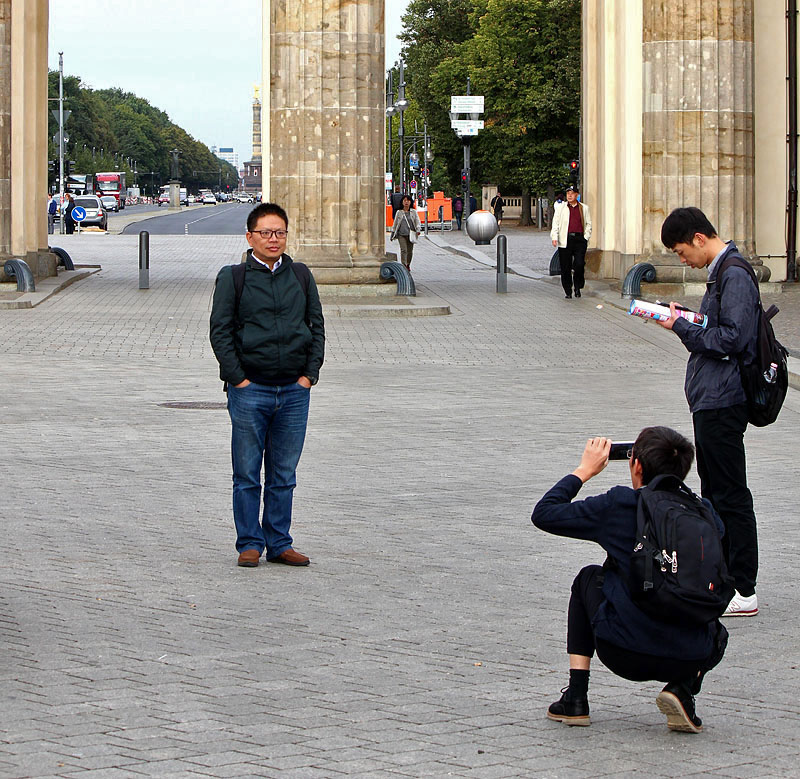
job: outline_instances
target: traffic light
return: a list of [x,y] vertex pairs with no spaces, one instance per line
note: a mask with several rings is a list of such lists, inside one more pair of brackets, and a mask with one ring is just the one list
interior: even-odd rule
[[572,172],[577,172],[579,168],[579,164],[578,160],[571,160],[569,164],[570,170]]
[[465,190],[467,189],[469,180],[469,169],[463,168],[461,174],[461,179],[462,189]]
[[579,160],[571,160],[568,164],[570,176],[570,180],[574,183],[577,184],[579,177]]
[[65,177],[69,177],[74,173],[75,167],[75,161],[66,159],[64,161],[64,173]]

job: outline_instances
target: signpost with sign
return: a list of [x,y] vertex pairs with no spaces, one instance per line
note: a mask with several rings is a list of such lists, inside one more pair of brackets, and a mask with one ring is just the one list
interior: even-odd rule
[[83,207],[79,206],[75,206],[71,212],[71,217],[78,226],[78,232],[80,232],[80,224],[86,217],[86,211]]
[[[466,220],[470,214],[470,138],[478,135],[479,131],[484,129],[484,121],[478,117],[484,112],[484,95],[470,95],[470,78],[467,77],[467,94],[451,96],[450,116],[451,122],[451,127],[463,141],[464,149],[464,167],[462,173],[462,181],[464,192],[464,209],[463,216]],[[467,118],[459,118],[459,115],[467,115]]]

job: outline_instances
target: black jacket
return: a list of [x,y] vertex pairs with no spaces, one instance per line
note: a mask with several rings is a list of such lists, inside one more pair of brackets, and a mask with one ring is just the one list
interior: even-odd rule
[[[629,487],[616,486],[604,494],[573,502],[583,483],[578,477],[571,474],[563,478],[547,492],[533,510],[532,521],[536,527],[556,535],[597,542],[617,565],[617,571],[607,567],[602,590],[606,599],[592,621],[596,636],[616,646],[653,656],[690,661],[706,659],[713,651],[715,623],[704,626],[676,626],[654,620],[639,609],[632,601],[627,584],[630,571],[630,556],[634,547],[638,493]],[[714,514],[720,533],[724,532],[721,520]]]
[[283,385],[291,383],[304,376],[317,380],[324,357],[324,319],[315,280],[310,278],[307,298],[291,267],[292,259],[284,253],[279,269],[274,273],[251,257],[246,260],[245,279],[237,318],[235,314],[235,292],[231,266],[222,267],[217,276],[210,321],[210,341],[220,366],[220,378],[235,386],[246,379],[260,384]]
[[741,354],[747,364],[755,358],[759,317],[759,294],[748,272],[741,267],[729,267],[724,271],[721,281],[721,306],[717,296],[717,272],[724,259],[732,254],[740,255],[734,243],[730,242],[708,280],[707,287],[699,312],[708,316],[707,328],[701,328],[680,317],[674,324],[673,329],[691,355],[688,360],[685,381],[685,392],[691,412],[729,407],[747,402],[741,381],[738,358]]

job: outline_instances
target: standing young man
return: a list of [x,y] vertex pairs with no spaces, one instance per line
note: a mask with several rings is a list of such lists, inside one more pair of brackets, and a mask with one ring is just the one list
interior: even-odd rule
[[[324,355],[324,321],[317,288],[310,271],[285,254],[289,220],[283,208],[270,202],[256,206],[248,216],[246,237],[250,246],[239,296],[232,266],[223,267],[217,276],[210,322],[210,340],[220,366],[220,378],[227,383],[228,407],[232,425],[233,511],[237,535],[238,566],[256,567],[264,551],[268,561],[297,566],[309,565],[309,558],[293,549],[290,532],[293,491],[296,485],[296,469],[303,447],[308,416],[310,388],[317,382]],[[264,468],[263,512],[259,521],[262,500],[261,473]]]
[[552,245],[558,248],[561,271],[561,280],[566,299],[571,299],[574,287],[575,297],[580,298],[584,283],[585,256],[592,229],[592,223],[589,207],[578,200],[578,187],[571,184],[566,189],[567,204],[558,208],[554,212],[551,233]]
[[699,311],[708,316],[708,327],[701,328],[678,316],[675,303],[670,303],[672,317],[661,325],[677,334],[690,354],[686,370],[685,391],[693,418],[698,471],[703,496],[711,502],[725,525],[724,543],[729,571],[735,582],[736,592],[724,616],[754,616],[759,612],[755,589],[758,564],[757,530],[752,497],[747,485],[744,434],[748,421],[746,398],[739,371],[739,359],[749,362],[755,358],[759,318],[759,294],[748,272],[742,267],[728,266],[718,281],[720,265],[731,255],[741,257],[735,244],[723,242],[703,212],[695,207],[675,209],[664,222],[661,233],[662,242],[688,267],[707,269],[709,282]]
[[52,194],[48,194],[48,201],[47,211],[48,219],[48,234],[54,234],[54,229],[55,217],[57,213],[57,203]]

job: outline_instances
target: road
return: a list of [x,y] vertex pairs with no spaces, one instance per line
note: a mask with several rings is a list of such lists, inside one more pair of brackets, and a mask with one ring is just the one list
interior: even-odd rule
[[136,234],[144,229],[152,235],[238,235],[244,233],[247,216],[252,208],[253,204],[223,203],[215,206],[207,205],[192,206],[179,212],[146,219],[127,226],[121,233],[126,234]]

